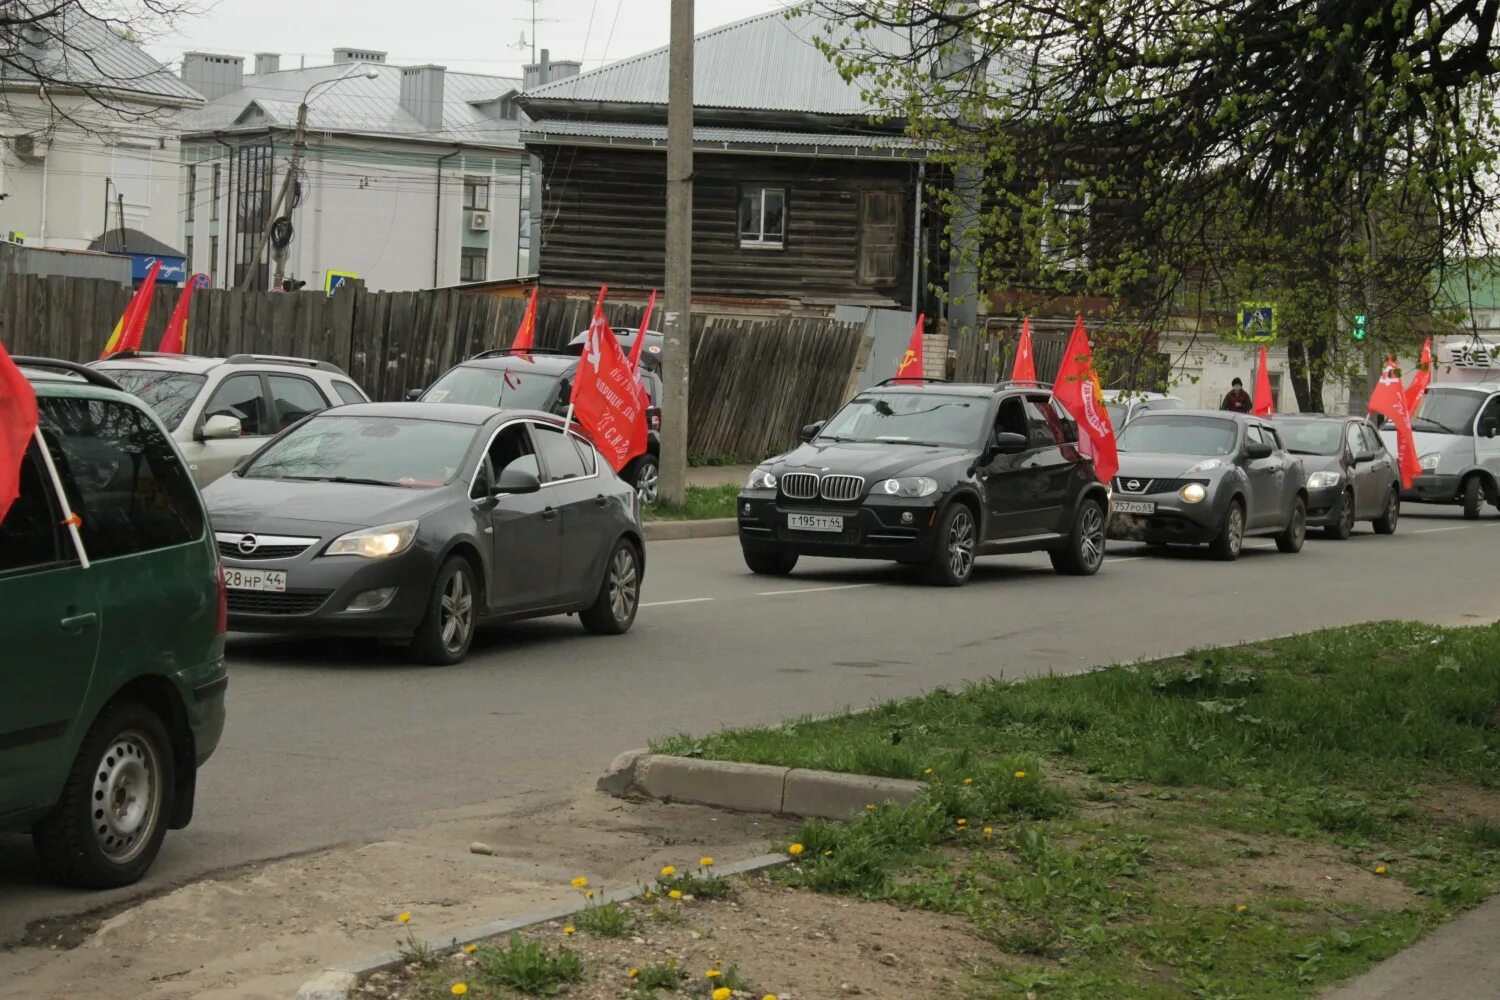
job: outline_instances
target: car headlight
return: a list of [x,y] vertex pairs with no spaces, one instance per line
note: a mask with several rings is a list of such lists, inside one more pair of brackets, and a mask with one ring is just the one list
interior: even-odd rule
[[875,492],[890,496],[897,496],[911,498],[924,498],[932,495],[939,489],[936,481],[927,477],[906,477],[889,479],[882,482],[877,486]]
[[324,556],[355,556],[373,559],[383,558],[397,554],[408,548],[415,539],[418,529],[418,521],[410,521],[364,529],[344,535],[333,541],[325,552]]
[[1311,489],[1324,489],[1336,486],[1342,481],[1342,473],[1326,471],[1311,473],[1307,485]]
[[772,490],[776,489],[778,482],[777,476],[766,468],[757,468],[749,475],[745,489],[750,490]]
[[1441,458],[1441,453],[1433,453],[1421,456],[1420,461],[1421,468],[1426,471],[1435,471],[1439,466]]
[[1207,490],[1202,484],[1196,483],[1189,483],[1181,488],[1179,492],[1179,496],[1185,503],[1194,504],[1199,503],[1206,499],[1207,495]]
[[1219,468],[1224,465],[1224,461],[1220,459],[1209,459],[1198,464],[1187,471],[1186,475],[1191,476],[1203,474]]

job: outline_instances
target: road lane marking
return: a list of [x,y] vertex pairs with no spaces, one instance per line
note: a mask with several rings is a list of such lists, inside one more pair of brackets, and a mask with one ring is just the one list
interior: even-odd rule
[[709,602],[716,600],[716,598],[710,597],[674,600],[642,603],[639,607],[644,608],[662,607],[684,605]]
[[1415,530],[1409,533],[1415,534],[1419,534],[1456,531],[1461,530],[1468,530],[1472,525],[1461,525],[1455,526],[1421,529]]
[[863,584],[832,586],[756,593],[755,596],[776,596],[831,592],[866,588],[876,586],[872,583],[861,583]]

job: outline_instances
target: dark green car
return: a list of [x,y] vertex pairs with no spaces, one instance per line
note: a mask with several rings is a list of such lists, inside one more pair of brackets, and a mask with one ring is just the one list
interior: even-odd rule
[[86,569],[63,522],[66,511],[35,443],[22,461],[20,494],[0,526],[0,832],[31,832],[44,873],[66,884],[102,888],[131,884],[147,872],[168,830],[183,828],[192,817],[197,769],[216,748],[224,725],[226,608],[223,578],[202,501],[179,453],[150,409],[99,374],[67,363],[16,357],[37,394],[41,429],[71,510],[80,517]]

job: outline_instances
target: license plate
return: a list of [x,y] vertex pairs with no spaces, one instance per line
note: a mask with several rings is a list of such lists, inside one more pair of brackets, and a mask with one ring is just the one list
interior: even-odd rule
[[788,514],[788,528],[794,530],[820,532],[841,533],[844,529],[844,518],[839,516],[794,514]]
[[1151,502],[1114,500],[1112,504],[1112,512],[1117,513],[1145,515],[1153,515],[1156,511],[1156,502]]
[[276,570],[259,570],[231,568],[226,566],[224,570],[226,587],[230,589],[251,591],[281,593],[286,591],[286,571]]

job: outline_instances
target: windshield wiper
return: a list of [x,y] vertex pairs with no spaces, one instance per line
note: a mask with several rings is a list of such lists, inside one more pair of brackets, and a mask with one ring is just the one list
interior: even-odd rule
[[1423,416],[1414,418],[1413,424],[1419,421],[1437,427],[1441,433],[1456,435],[1460,432],[1450,427],[1442,422],[1430,417]]
[[295,481],[328,482],[341,484],[368,485],[392,487],[399,487],[401,484],[379,479],[355,477],[335,476],[285,476],[281,478]]

